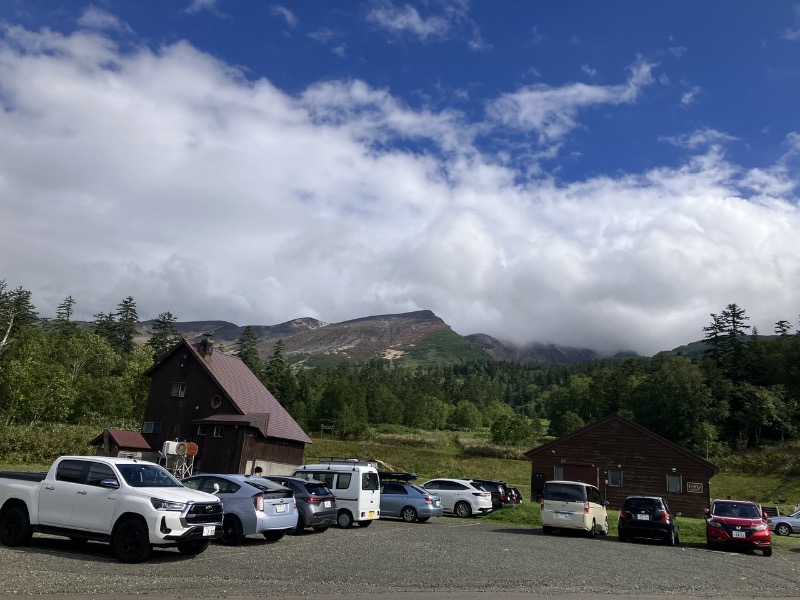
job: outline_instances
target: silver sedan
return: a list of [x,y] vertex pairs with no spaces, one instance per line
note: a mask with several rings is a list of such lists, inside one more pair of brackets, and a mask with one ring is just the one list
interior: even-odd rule
[[782,536],[788,536],[793,533],[800,533],[800,511],[797,511],[789,515],[781,515],[769,517],[768,521],[770,529],[776,534]]

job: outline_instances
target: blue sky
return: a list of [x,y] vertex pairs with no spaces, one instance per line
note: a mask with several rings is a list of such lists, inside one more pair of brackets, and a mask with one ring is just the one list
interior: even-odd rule
[[76,299],[76,317],[89,319],[132,294],[143,320],[169,310],[180,320],[223,319],[242,325],[270,325],[305,316],[335,322],[370,315],[431,309],[461,334],[486,333],[519,344],[537,341],[648,354],[699,339],[712,314],[736,301],[765,335],[782,318],[796,324],[800,314],[798,175],[800,171],[800,2],[490,2],[312,1],[275,3],[226,0],[70,2],[7,0],[0,7],[0,278],[30,290],[41,315],[50,317],[67,294]]

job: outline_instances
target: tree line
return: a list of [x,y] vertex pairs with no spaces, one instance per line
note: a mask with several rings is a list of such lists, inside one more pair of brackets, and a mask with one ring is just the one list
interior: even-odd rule
[[[495,444],[533,445],[547,436],[561,436],[609,414],[619,413],[676,443],[708,457],[796,438],[800,429],[800,334],[786,320],[776,322],[774,335],[764,337],[748,325],[745,309],[733,303],[712,317],[702,333],[706,351],[700,356],[662,353],[649,357],[598,360],[568,367],[535,367],[496,361],[401,368],[379,358],[366,363],[302,369],[288,363],[283,342],[277,341],[268,356],[261,356],[253,329],[246,326],[235,348],[226,350],[240,357],[306,431],[332,425],[340,436],[363,437],[374,427],[467,430],[487,427]],[[70,423],[139,428],[148,394],[150,380],[143,374],[180,340],[172,312],[159,313],[144,345],[135,340],[139,320],[133,297],[124,298],[113,311],[97,314],[87,329],[71,321],[75,302],[70,296],[59,305],[55,319],[39,319],[29,293],[21,288],[11,290],[0,279],[0,424]]]

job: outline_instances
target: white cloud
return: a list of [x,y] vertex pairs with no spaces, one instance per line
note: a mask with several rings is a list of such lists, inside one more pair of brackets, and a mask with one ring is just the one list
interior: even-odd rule
[[283,18],[290,27],[296,27],[298,23],[298,20],[295,14],[289,9],[283,6],[279,5],[273,5],[271,9],[272,13],[277,16]]
[[631,103],[636,100],[642,87],[651,84],[653,80],[651,70],[655,66],[639,58],[630,68],[630,75],[626,83],[612,86],[589,85],[582,83],[573,83],[557,88],[542,84],[525,87],[513,93],[505,94],[490,103],[487,108],[490,118],[506,126],[539,133],[540,142],[549,144],[560,140],[579,125],[577,119],[580,111],[595,106]]
[[682,93],[680,102],[682,106],[688,106],[694,103],[697,96],[701,91],[701,88],[698,86],[694,86]]
[[216,6],[219,0],[191,0],[190,5],[187,7],[186,12],[191,14],[208,10],[213,12],[216,11]]
[[[675,140],[695,153],[681,165],[632,174],[559,183],[542,174],[533,179],[482,154],[473,141],[476,126],[454,111],[413,110],[389,92],[358,81],[326,80],[293,97],[266,80],[248,81],[241,72],[183,42],[155,50],[121,53],[109,39],[83,31],[68,36],[7,27],[0,38],[0,220],[0,272],[10,286],[30,289],[40,314],[51,317],[62,298],[73,295],[78,319],[111,310],[125,297],[132,294],[143,319],[168,310],[181,320],[224,319],[241,324],[275,324],[306,315],[330,322],[371,315],[430,308],[461,334],[483,332],[516,342],[549,341],[613,351],[630,347],[646,354],[698,339],[710,313],[734,301],[746,308],[756,326],[767,332],[778,318],[792,319],[800,302],[800,256],[795,249],[800,220],[792,177],[784,164],[746,170],[727,160],[717,147],[732,137],[709,129]],[[632,102],[650,79],[650,65],[639,61],[626,82],[616,86],[570,86],[532,90],[510,121],[560,140],[585,107]],[[546,105],[541,119],[524,112],[534,101]],[[798,134],[789,134],[786,144],[796,148]],[[561,119],[564,131],[547,129]]]
[[131,32],[130,26],[121,21],[113,14],[101,8],[91,5],[84,10],[84,11],[78,20],[78,24],[83,27],[90,29],[105,30],[114,30],[126,32]]
[[442,9],[439,13],[422,16],[417,8],[409,4],[398,5],[389,0],[379,0],[366,15],[367,21],[378,28],[384,30],[397,37],[407,36],[423,42],[440,41],[454,37],[465,37],[468,47],[473,50],[481,51],[491,47],[483,38],[479,26],[468,15],[468,4],[464,1],[452,1],[435,6]]
[[581,71],[588,76],[592,78],[594,78],[597,74],[597,70],[585,64],[584,64],[582,65],[581,66]]
[[714,147],[718,147],[722,144],[735,141],[738,139],[724,132],[722,132],[710,128],[706,128],[683,135],[661,137],[662,141],[681,147],[695,150],[699,148]]

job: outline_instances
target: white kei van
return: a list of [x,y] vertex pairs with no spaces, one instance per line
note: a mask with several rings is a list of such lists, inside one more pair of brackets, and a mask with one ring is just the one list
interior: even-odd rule
[[607,535],[609,530],[609,523],[607,513],[608,501],[604,499],[598,488],[587,483],[570,481],[546,481],[544,486],[540,508],[540,516],[544,533],[548,534],[557,529],[582,530],[592,539],[598,534]]
[[338,511],[337,522],[341,528],[350,528],[355,521],[362,527],[367,527],[380,516],[380,483],[376,464],[352,458],[320,459],[318,464],[308,464],[297,467],[292,476],[318,480],[324,482],[334,495]]

